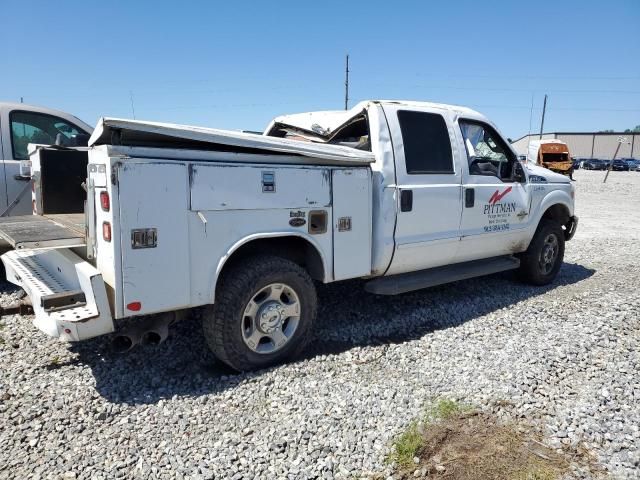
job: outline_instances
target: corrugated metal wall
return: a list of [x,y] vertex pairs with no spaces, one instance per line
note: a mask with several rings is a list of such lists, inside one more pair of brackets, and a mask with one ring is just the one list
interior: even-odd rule
[[[618,138],[621,136],[627,139],[627,142],[622,144],[616,158],[635,158],[640,159],[640,133],[551,133],[543,135],[543,139],[550,138],[555,138],[568,144],[571,156],[576,157],[607,159],[612,159],[618,144]],[[530,135],[517,140],[512,145],[519,155],[526,155],[528,146],[530,140],[538,139],[539,135]]]

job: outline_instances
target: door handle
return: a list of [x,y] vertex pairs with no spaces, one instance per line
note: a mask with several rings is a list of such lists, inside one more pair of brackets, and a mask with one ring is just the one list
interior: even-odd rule
[[400,206],[401,212],[408,212],[412,210],[413,200],[413,194],[412,190],[401,190],[400,197]]
[[465,206],[466,208],[470,208],[474,207],[475,199],[475,189],[471,188],[465,188]]

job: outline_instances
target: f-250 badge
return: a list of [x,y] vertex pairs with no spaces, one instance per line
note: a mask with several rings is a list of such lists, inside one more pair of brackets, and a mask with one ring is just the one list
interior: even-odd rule
[[300,227],[305,225],[306,223],[305,217],[305,213],[306,212],[298,210],[300,211],[290,211],[290,216],[289,225],[293,227]]

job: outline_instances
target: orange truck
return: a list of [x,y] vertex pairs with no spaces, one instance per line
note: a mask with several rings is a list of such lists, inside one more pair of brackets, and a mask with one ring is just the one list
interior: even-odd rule
[[550,139],[546,140],[534,140],[529,143],[527,160],[548,169],[571,177],[573,172],[573,164],[567,144],[559,140]]

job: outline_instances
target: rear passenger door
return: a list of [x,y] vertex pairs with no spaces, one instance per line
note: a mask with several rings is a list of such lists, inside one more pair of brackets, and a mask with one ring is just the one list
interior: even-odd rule
[[449,112],[427,107],[405,107],[385,104],[384,108],[390,130],[395,158],[397,183],[396,190],[398,209],[395,236],[395,252],[388,274],[393,274],[424,269],[447,264],[453,259],[460,238],[461,196],[461,174],[455,160],[459,154],[456,150]]

